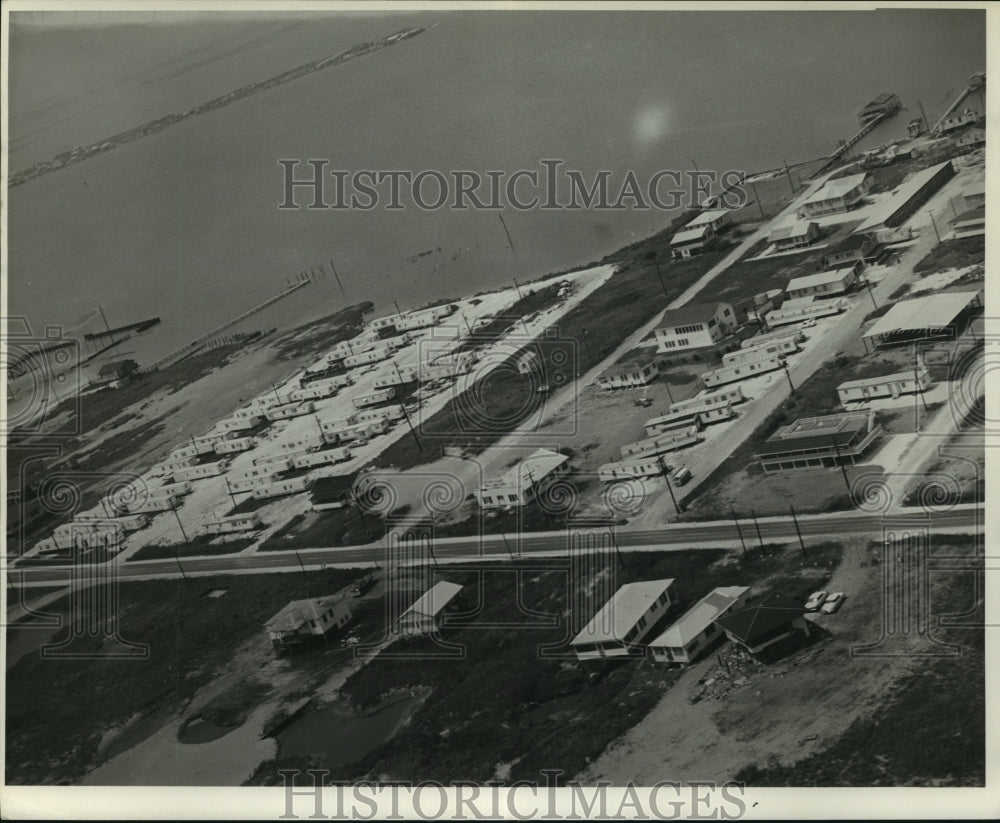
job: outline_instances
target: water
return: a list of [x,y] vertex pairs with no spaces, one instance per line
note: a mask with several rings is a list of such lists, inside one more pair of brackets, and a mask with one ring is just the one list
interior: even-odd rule
[[[586,262],[661,228],[670,216],[658,211],[505,211],[513,252],[495,213],[451,211],[281,212],[281,158],[325,158],[342,169],[539,169],[542,158],[559,158],[588,177],[603,168],[618,182],[632,168],[641,181],[663,168],[762,169],[824,155],[856,130],[856,111],[882,90],[898,92],[908,109],[867,137],[866,146],[903,134],[921,99],[932,123],[970,73],[985,67],[985,24],[982,10],[792,14],[688,13],[368,13],[308,16],[247,15],[221,22],[158,14],[158,25],[122,25],[114,15],[86,28],[28,26],[40,15],[12,16],[10,166],[15,170],[169,113],[182,111],[232,89],[411,25],[435,26],[412,40],[265,92],[11,189],[9,311],[28,317],[36,331],[48,323],[99,329],[98,303],[113,326],[158,314],[163,325],[117,352],[146,363],[276,293],[298,272],[335,259],[349,302],[373,299],[379,312],[469,293]],[[281,327],[334,311],[346,302],[331,277],[247,321],[245,328]],[[441,247],[413,264],[407,257]]]
[[332,704],[321,708],[308,710],[277,735],[282,757],[321,754],[327,767],[343,766],[357,761],[392,737],[401,723],[416,704],[416,698],[407,698],[392,703],[364,716],[354,715]]

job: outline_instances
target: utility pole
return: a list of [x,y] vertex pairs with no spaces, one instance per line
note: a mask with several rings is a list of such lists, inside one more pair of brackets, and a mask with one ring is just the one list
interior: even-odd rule
[[[922,389],[919,384],[919,372],[920,360],[916,343],[914,343],[914,387],[915,391],[921,398],[925,413],[928,409],[928,405]],[[919,422],[915,419],[915,429],[919,429]],[[915,417],[916,419],[916,409],[915,411]]]
[[415,429],[414,428],[408,413],[403,403],[402,396],[399,399],[399,405],[412,436],[421,454],[424,452],[422,445]]
[[665,297],[668,296],[667,290],[664,282],[658,260],[654,253],[653,259],[657,272],[659,281],[661,285],[661,288]]
[[625,567],[625,563],[612,527],[609,524],[608,532],[614,546],[619,563],[623,570]]
[[[186,545],[190,548],[190,543],[176,509],[176,507],[172,500],[171,501],[170,507],[175,516],[183,538]],[[180,561],[179,555],[175,547],[174,552],[175,560],[184,580],[187,580],[187,578]]]
[[851,491],[851,486],[846,472],[846,468],[842,462],[838,444],[835,435],[830,435],[835,449],[837,463],[839,466],[849,495]]
[[512,551],[506,535],[504,529],[500,529],[500,534],[503,540],[505,546],[510,558],[514,560],[514,555]]
[[929,124],[926,115],[922,102],[918,100],[918,105],[920,109],[922,118],[924,125],[924,130],[925,132],[930,130]]
[[662,381],[668,397],[668,403],[672,406],[674,402],[672,398],[672,394],[669,387],[669,383],[665,377],[663,381]]
[[784,157],[783,159],[783,163],[786,174],[790,187],[792,194],[796,192],[792,179],[788,165]]
[[679,515],[681,511],[673,491],[671,479],[668,473],[666,464],[661,454],[658,458],[658,462],[660,466],[662,475],[666,482],[666,486],[674,506],[677,515]]
[[863,279],[871,300],[873,304],[874,308],[878,309],[878,305],[876,300],[874,297],[873,291],[869,280],[867,274],[863,274]]
[[279,395],[275,384],[272,382],[271,384],[274,395],[279,404],[281,404],[281,399]]
[[734,509],[731,506],[731,512],[741,545],[743,556],[745,559],[747,555],[747,550],[740,525]]
[[935,233],[938,243],[942,242],[941,241],[941,237],[937,228],[933,213],[928,209],[928,214],[930,217]]
[[224,477],[227,488],[227,492],[231,499],[234,509],[235,509],[237,505],[234,493],[232,492],[230,483],[228,477]]
[[516,289],[519,301],[523,299],[519,284],[516,278],[512,278]]
[[393,303],[396,309],[396,311],[397,315],[401,315],[402,313],[399,306],[397,301],[393,299]]
[[756,187],[756,183],[754,180],[751,184],[753,191],[755,200],[758,206],[762,220],[766,218]]
[[306,569],[300,556],[298,551],[296,549],[295,555],[298,562],[303,573],[305,573]]
[[794,395],[795,391],[795,387],[790,376],[787,364],[784,359],[782,362],[782,366],[787,380],[790,387],[791,394]]
[[803,556],[807,556],[806,550],[797,519],[794,507],[790,505],[791,516],[792,516]]
[[763,548],[763,542],[759,525],[754,509],[751,509],[751,516],[753,520],[758,538],[760,548],[764,549]]

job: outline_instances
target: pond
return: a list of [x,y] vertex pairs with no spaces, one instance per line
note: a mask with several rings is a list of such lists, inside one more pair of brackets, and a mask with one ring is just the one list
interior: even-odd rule
[[329,767],[344,766],[355,762],[391,738],[420,701],[418,697],[408,696],[404,698],[390,701],[362,715],[353,714],[335,703],[307,710],[276,735],[283,757],[294,756],[321,755],[325,765]]

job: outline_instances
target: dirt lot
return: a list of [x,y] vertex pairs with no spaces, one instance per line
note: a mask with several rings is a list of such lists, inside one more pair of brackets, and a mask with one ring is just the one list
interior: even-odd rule
[[[661,779],[730,781],[748,765],[786,767],[828,749],[860,719],[868,718],[891,703],[894,684],[909,674],[927,669],[927,661],[907,654],[907,641],[885,645],[878,650],[900,656],[852,656],[851,646],[877,643],[881,634],[880,565],[875,563],[867,540],[850,542],[843,560],[824,589],[847,592],[845,605],[837,614],[811,617],[825,635],[813,647],[815,656],[794,655],[763,667],[748,667],[737,675],[746,680],[719,699],[708,697],[692,705],[691,697],[703,691],[708,679],[725,679],[725,671],[713,657],[685,670],[679,681],[642,721],[613,744],[578,777],[584,783],[606,778],[618,786],[629,780],[648,786]],[[917,724],[911,724],[892,749],[932,747]],[[941,769],[966,772],[953,781],[974,780],[977,770],[974,760],[960,764],[943,763]],[[829,767],[835,772],[847,772],[853,752],[845,752]],[[982,705],[975,681],[963,697],[971,706]],[[923,710],[932,713],[941,710],[939,704],[956,702],[956,694],[947,694]],[[877,784],[881,775],[871,772],[864,777],[854,777],[854,785]],[[970,728],[981,727],[985,718],[970,710]],[[923,774],[896,775],[897,784],[924,778]],[[867,755],[878,758],[879,748]]]

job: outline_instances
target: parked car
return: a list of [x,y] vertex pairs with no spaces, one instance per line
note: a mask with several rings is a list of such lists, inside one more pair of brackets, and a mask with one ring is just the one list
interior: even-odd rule
[[821,612],[824,614],[831,614],[837,611],[842,604],[845,598],[845,594],[842,592],[835,592],[828,596],[821,608]]
[[816,325],[816,318],[808,318],[799,325],[803,328],[807,328],[812,327]]
[[671,481],[674,486],[682,486],[690,480],[692,475],[690,469],[685,466],[681,466],[674,471],[671,476]]
[[821,590],[812,593],[805,603],[805,610],[808,612],[815,612],[822,606],[828,595],[826,591]]

